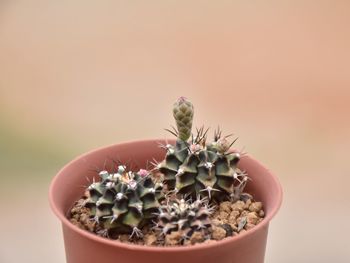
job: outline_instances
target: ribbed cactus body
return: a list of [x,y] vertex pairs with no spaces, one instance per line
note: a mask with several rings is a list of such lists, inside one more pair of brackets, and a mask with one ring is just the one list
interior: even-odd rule
[[89,208],[91,212],[91,217],[105,229],[114,233],[133,233],[138,231],[143,225],[155,217],[154,213],[158,211],[160,204],[160,200],[163,199],[163,187],[162,183],[155,183],[145,170],[141,170],[137,173],[131,172],[127,172],[125,166],[118,166],[118,173],[109,173],[105,171],[100,172],[101,181],[92,183],[88,188],[89,196],[84,205]]
[[205,196],[212,200],[220,201],[234,198],[238,199],[237,195],[243,190],[247,179],[246,175],[237,168],[237,164],[240,159],[240,155],[236,153],[219,152],[217,148],[217,142],[212,143],[211,145],[205,146],[185,142],[178,139],[174,146],[168,146],[165,160],[159,164],[159,171],[164,174],[164,182],[168,185],[169,189],[174,189],[177,193],[189,196],[193,198],[197,196]]

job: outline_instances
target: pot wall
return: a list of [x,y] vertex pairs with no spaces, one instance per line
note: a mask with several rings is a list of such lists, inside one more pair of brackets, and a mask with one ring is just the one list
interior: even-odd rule
[[248,183],[247,191],[253,194],[256,199],[263,202],[266,216],[260,224],[245,233],[210,244],[204,244],[188,247],[172,247],[166,248],[131,245],[105,239],[82,230],[70,223],[66,216],[75,201],[83,195],[84,189],[83,185],[87,186],[92,179],[97,176],[96,170],[108,169],[113,163],[112,159],[127,163],[131,158],[134,162],[134,169],[145,168],[148,160],[152,160],[152,156],[157,160],[161,160],[164,156],[164,150],[159,148],[157,142],[165,142],[162,140],[147,140],[113,145],[90,152],[77,158],[64,167],[53,180],[50,191],[50,202],[53,210],[62,222],[66,253],[67,263],[115,263],[119,262],[128,263],[140,262],[145,263],[149,262],[156,263],[184,263],[188,262],[195,263],[263,263],[264,259],[269,222],[278,210],[282,199],[282,193],[280,185],[274,175],[257,161],[247,155],[242,158],[239,167],[247,172],[252,181]]
[[268,229],[268,225],[260,229],[254,235],[241,240],[240,242],[234,242],[218,246],[202,249],[179,251],[150,251],[134,250],[131,248],[117,248],[114,246],[104,244],[97,241],[88,239],[63,225],[63,229],[65,244],[67,263],[95,263],[99,262],[108,263],[134,263],[138,262],[147,263],[233,263],[260,263],[264,262],[265,251]]

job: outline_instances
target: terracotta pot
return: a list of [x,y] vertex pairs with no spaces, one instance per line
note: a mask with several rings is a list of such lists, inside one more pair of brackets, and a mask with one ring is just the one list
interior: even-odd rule
[[81,197],[84,191],[83,185],[88,185],[87,176],[91,180],[97,174],[91,170],[97,167],[102,169],[106,161],[110,163],[112,158],[127,162],[131,160],[141,168],[145,168],[147,161],[154,159],[161,160],[164,156],[164,150],[159,148],[157,142],[165,142],[162,140],[144,140],[113,145],[92,151],[77,158],[65,166],[56,176],[52,182],[49,195],[52,209],[62,223],[67,263],[94,263],[98,262],[107,263],[134,263],[138,262],[147,263],[214,263],[263,263],[264,259],[269,223],[278,210],[282,200],[282,189],[276,177],[260,163],[248,155],[244,156],[240,162],[239,167],[247,172],[252,180],[248,185],[247,191],[263,202],[266,216],[262,222],[252,229],[244,233],[213,243],[182,247],[152,247],[126,244],[99,237],[86,231],[82,230],[70,223],[66,216],[75,201]]

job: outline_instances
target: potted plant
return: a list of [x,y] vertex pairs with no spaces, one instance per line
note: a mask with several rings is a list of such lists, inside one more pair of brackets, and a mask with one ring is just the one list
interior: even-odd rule
[[[220,130],[215,131],[213,142],[208,142],[208,130],[201,128],[192,133],[193,105],[186,99],[182,97],[174,104],[173,113],[177,127],[167,131],[176,136],[176,140],[145,140],[122,143],[94,150],[76,158],[59,171],[51,184],[50,193],[50,205],[62,223],[67,263],[117,262],[130,263],[136,262],[169,263],[175,262],[262,263],[264,259],[269,223],[278,210],[282,200],[282,189],[276,177],[266,168],[250,156],[231,149],[233,142],[229,142],[229,136],[223,136]],[[125,164],[130,160],[141,167],[135,167]]]

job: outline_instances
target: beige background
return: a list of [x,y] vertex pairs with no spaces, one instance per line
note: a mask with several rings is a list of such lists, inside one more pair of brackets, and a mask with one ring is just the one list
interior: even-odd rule
[[1,213],[0,222],[0,263],[29,262],[64,262],[64,248],[58,221],[49,210],[47,196],[49,182],[60,167],[77,155],[96,147],[128,140],[169,136],[163,129],[173,123],[171,112],[171,104],[180,94],[189,97],[196,106],[195,124],[216,127],[219,123],[226,133],[234,132],[239,138],[237,145],[262,161],[278,175],[284,188],[285,198],[282,209],[271,225],[266,261],[270,263],[350,262],[349,241],[350,227],[349,163],[350,65],[350,1],[17,1],[1,0],[0,5],[0,196]]

